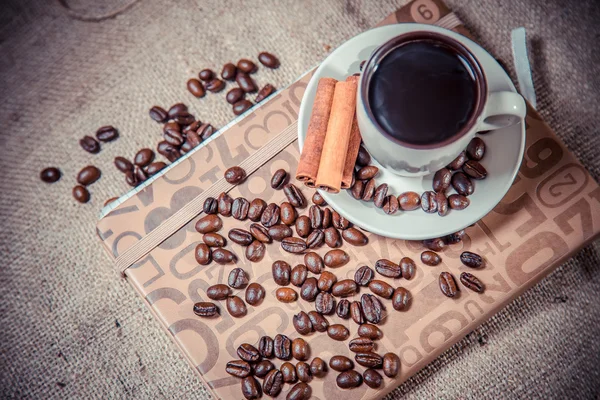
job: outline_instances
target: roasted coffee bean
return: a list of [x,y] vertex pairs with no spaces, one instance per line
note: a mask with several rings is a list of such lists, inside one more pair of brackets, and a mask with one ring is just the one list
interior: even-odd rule
[[311,222],[311,227],[314,229],[318,229],[322,227],[323,214],[322,210],[318,206],[314,205],[309,208],[309,218]]
[[61,173],[59,169],[54,167],[50,167],[42,170],[40,174],[40,179],[44,182],[49,183],[53,183],[59,180],[61,176]]
[[193,78],[192,78],[187,81],[187,88],[190,93],[194,96],[198,98],[204,97],[205,93],[204,86],[200,80]]
[[349,347],[350,351],[357,353],[362,353],[371,352],[374,348],[375,344],[371,339],[364,337],[361,337],[353,339],[349,342]]
[[364,324],[365,322],[364,314],[362,308],[361,303],[357,301],[353,301],[350,306],[350,314],[353,321],[358,324]]
[[309,400],[312,395],[312,391],[311,387],[307,384],[303,382],[299,382],[291,388],[286,397],[286,400]]
[[259,241],[263,243],[271,243],[273,239],[269,236],[267,228],[266,228],[261,225],[257,223],[254,223],[250,225],[250,231],[254,237],[255,238]]
[[177,159],[181,157],[181,153],[177,147],[172,145],[165,141],[162,141],[157,144],[157,152],[166,158],[171,162],[173,162],[177,160]]
[[200,135],[201,140],[205,140],[212,136],[215,132],[216,131],[213,126],[207,123],[200,125],[200,128],[196,131],[198,135]]
[[262,225],[268,228],[275,225],[279,223],[280,217],[280,209],[278,205],[274,203],[270,203],[264,210],[261,217],[261,221]]
[[406,289],[402,287],[399,287],[394,290],[392,297],[392,304],[394,309],[398,311],[402,311],[408,308],[411,298],[410,292]]
[[447,215],[449,211],[449,207],[448,200],[444,192],[440,192],[435,194],[435,200],[437,204],[437,211],[439,216],[443,216]]
[[405,192],[398,196],[398,201],[400,209],[406,211],[411,211],[417,209],[421,206],[421,199],[417,192]]
[[435,192],[444,192],[450,187],[450,183],[452,174],[448,169],[442,168],[434,174],[432,187]]
[[293,236],[293,232],[291,228],[288,226],[284,224],[279,224],[273,226],[269,228],[268,229],[269,236],[274,240],[279,241],[281,241],[286,238],[289,237]]
[[185,104],[181,103],[176,103],[169,108],[168,113],[169,118],[174,119],[175,119],[176,116],[186,114],[188,113],[188,108]]
[[235,268],[230,271],[228,278],[228,285],[235,289],[241,289],[247,286],[249,280],[247,275],[245,271],[241,268]]
[[234,219],[241,220],[245,220],[248,215],[250,204],[246,199],[242,197],[238,197],[233,201],[231,214]]
[[380,388],[383,383],[383,377],[376,370],[372,369],[368,368],[370,369],[366,369],[363,373],[363,379],[366,385],[374,389],[376,389]]
[[127,171],[125,174],[125,179],[128,185],[135,187],[140,183],[137,177],[134,173],[133,171]]
[[153,151],[151,149],[146,148],[139,150],[136,154],[134,158],[134,164],[140,166],[140,167],[144,167],[148,165],[153,161],[155,156]]
[[247,111],[248,110],[253,107],[253,103],[246,99],[242,99],[233,104],[232,108],[234,115],[240,115]]
[[87,135],[80,139],[79,142],[80,146],[86,151],[92,154],[97,154],[100,150],[100,145],[98,141],[92,137]]
[[362,200],[367,202],[373,200],[373,199],[375,192],[376,186],[376,182],[374,178],[369,179],[371,180],[366,181],[365,186],[363,191]]
[[292,237],[288,237],[281,240],[281,245],[282,249],[290,253],[298,254],[304,252],[307,248],[307,243],[303,240],[299,238]]
[[357,229],[352,227],[342,231],[342,236],[346,242],[354,246],[363,246],[368,244],[368,238],[361,231]]
[[212,300],[226,300],[227,298],[230,294],[230,290],[228,286],[224,284],[217,284],[210,286],[206,291],[206,296]]
[[398,355],[391,353],[386,353],[383,357],[383,371],[386,376],[390,378],[395,378],[398,374],[400,369],[401,361]]
[[186,154],[193,149],[193,147],[190,142],[189,143],[186,139],[180,147],[179,150],[182,156]]
[[90,193],[84,186],[78,185],[72,189],[72,194],[73,196],[78,202],[83,203],[87,203],[90,199]]
[[467,160],[467,156],[465,151],[462,151],[448,166],[448,168],[455,171],[459,170],[462,168],[464,164]]
[[283,188],[287,182],[288,178],[288,176],[287,172],[283,169],[278,169],[273,175],[271,179],[271,183],[270,183],[272,188],[278,190]]
[[313,376],[320,377],[324,376],[327,370],[327,365],[324,360],[318,357],[314,357],[310,364],[310,371]]
[[221,218],[217,215],[206,215],[198,220],[195,225],[195,229],[200,233],[206,233],[215,232],[221,229],[223,224]]
[[457,232],[447,235],[443,238],[446,244],[450,245],[451,244],[455,244],[461,242],[464,236],[465,236],[465,232],[464,229]]
[[324,315],[331,315],[334,311],[336,302],[334,298],[330,293],[325,292],[321,292],[316,295],[315,301],[315,310],[320,313]]
[[361,305],[364,316],[367,321],[374,324],[378,324],[383,317],[383,313],[384,307],[380,300],[373,295],[369,294],[363,294],[361,297]]
[[235,79],[238,85],[244,92],[249,93],[256,92],[257,88],[256,84],[252,78],[247,74],[242,71],[237,71]]
[[286,336],[282,334],[277,334],[274,339],[274,354],[276,358],[283,360],[289,360],[291,357],[291,340]]
[[350,190],[353,197],[357,200],[361,200],[364,193],[365,185],[365,181],[363,181],[357,180],[352,186]]
[[224,177],[227,182],[231,184],[236,185],[242,182],[246,179],[246,171],[242,168],[238,166],[234,166],[227,169],[224,174]]
[[230,251],[222,248],[216,248],[212,250],[212,257],[215,262],[221,265],[229,264],[230,263],[234,263],[237,261],[237,257]]
[[369,166],[365,166],[358,170],[356,174],[356,179],[359,180],[368,180],[376,176],[379,170],[377,167],[370,165]]
[[269,97],[271,95],[276,91],[275,87],[271,84],[268,83],[260,89],[255,99],[255,103],[257,104],[261,102],[265,99]]
[[359,353],[355,355],[355,360],[358,364],[368,368],[381,368],[383,364],[383,358],[379,354],[372,352],[365,352],[363,353]]
[[440,238],[435,238],[433,239],[427,239],[422,242],[424,246],[433,251],[437,251],[438,252],[442,250],[445,246],[445,242]]
[[484,286],[480,280],[478,278],[471,274],[466,272],[462,272],[460,276],[460,280],[463,285],[468,288],[478,293],[482,293],[484,290]]
[[173,121],[172,121],[163,125],[163,134],[165,134],[170,132],[175,133],[181,133],[181,128],[179,124]]
[[246,343],[242,343],[237,349],[237,355],[243,360],[250,363],[258,362],[260,359],[260,354],[258,350],[253,345]]
[[448,197],[448,204],[451,209],[462,210],[466,208],[470,205],[470,200],[466,197],[462,195],[458,194],[453,194],[449,196]]
[[299,264],[292,268],[290,277],[290,281],[294,286],[301,287],[307,278],[308,270],[306,266],[302,264]]
[[261,242],[257,240],[253,240],[251,244],[247,246],[245,251],[245,255],[248,260],[252,262],[257,262],[261,261],[264,257],[266,250],[266,246]]
[[211,91],[209,92],[215,93],[219,92],[225,88],[225,82],[217,78],[214,78],[210,81],[206,82],[205,86],[206,90]]
[[101,176],[101,171],[96,167],[92,165],[89,165],[80,170],[77,176],[77,182],[82,185],[87,186],[97,181]]
[[267,395],[271,397],[275,397],[279,395],[283,387],[283,376],[281,372],[276,369],[271,369],[265,377],[263,383],[263,392]]
[[160,123],[164,122],[168,119],[168,115],[166,110],[159,106],[154,106],[149,110],[149,114],[151,118],[155,121]]
[[186,137],[186,142],[185,140],[184,145],[187,143],[193,148],[199,145],[201,141],[201,140],[198,134],[194,131],[186,131],[188,132],[184,132]]
[[473,160],[469,160],[464,164],[462,168],[465,174],[474,179],[481,180],[486,178],[487,174],[487,170],[477,161]]
[[342,299],[337,303],[336,310],[336,315],[341,318],[346,319],[350,318],[350,301],[346,299]]
[[280,367],[280,371],[282,372],[284,382],[287,383],[293,383],[297,382],[297,375],[295,366],[292,363],[288,362],[283,362]]
[[261,303],[265,296],[265,289],[259,284],[255,282],[249,284],[245,291],[245,299],[247,303],[253,306],[257,306]]
[[253,366],[254,374],[256,377],[263,378],[271,371],[275,369],[275,366],[271,361],[267,360],[262,360]]
[[440,264],[442,260],[440,256],[436,253],[432,251],[425,251],[421,253],[421,261],[425,264],[431,266],[436,266]]
[[318,191],[315,191],[315,192],[312,197],[312,203],[318,206],[326,206],[327,204],[325,200],[322,196]]
[[280,207],[280,221],[287,225],[292,225],[295,223],[297,216],[296,210],[295,209],[291,204],[287,202],[283,202]]
[[366,323],[361,325],[360,325],[358,329],[358,336],[368,338],[372,340],[376,340],[380,339],[383,335],[382,331],[376,326],[371,324]]
[[344,341],[345,340],[349,337],[350,333],[348,329],[344,325],[338,324],[332,324],[334,325],[330,325],[327,329],[327,332],[328,336],[334,340],[340,341]]
[[304,361],[308,359],[310,350],[308,343],[304,339],[300,338],[295,338],[292,342],[292,356],[296,359],[300,361]]
[[422,194],[421,199],[421,207],[425,212],[429,213],[433,213],[437,212],[438,208],[438,205],[436,199],[436,193],[432,191],[427,191]]
[[288,287],[281,287],[283,288],[278,288],[276,291],[276,297],[278,301],[285,303],[290,303],[296,301],[298,296],[297,292],[293,289]]
[[408,257],[403,257],[400,261],[399,265],[402,272],[402,278],[407,279],[413,279],[411,278],[415,275],[416,269],[416,265],[414,261],[410,258]]
[[210,249],[206,244],[202,243],[201,243],[196,246],[195,251],[195,258],[198,263],[202,265],[207,265],[211,262],[212,258],[212,253]]
[[274,354],[274,343],[273,339],[269,336],[262,336],[259,341],[259,348],[258,346],[259,353],[262,357],[267,358],[272,358]]
[[296,364],[296,368],[298,379],[302,382],[310,382],[312,379],[312,375],[310,371],[310,365],[304,362],[300,362]]
[[232,317],[239,318],[245,316],[247,313],[247,308],[245,303],[240,297],[236,296],[229,296],[226,301],[226,306],[229,313]]
[[226,95],[226,101],[230,104],[235,104],[239,101],[243,99],[245,92],[239,88],[234,88],[230,90],[229,90],[227,94]]
[[323,271],[324,267],[324,262],[320,255],[314,252],[309,252],[304,255],[304,262],[306,266],[309,271],[315,274],[319,274]]
[[210,69],[204,69],[200,71],[199,76],[200,80],[205,81],[210,81],[214,76],[214,72]]
[[305,281],[301,287],[300,294],[301,298],[306,301],[310,302],[315,300],[319,292],[318,289],[318,283],[317,279],[313,277],[308,277]]
[[365,265],[357,269],[354,276],[354,280],[357,284],[358,285],[362,286],[366,286],[373,280],[374,276],[374,271],[369,267]]
[[379,280],[373,280],[368,284],[369,289],[375,294],[379,296],[387,299],[391,298],[394,292],[394,288],[386,282]]
[[335,249],[328,251],[325,255],[323,259],[325,266],[332,268],[337,268],[345,265],[349,262],[350,258],[348,254],[344,251],[340,249]]
[[332,226],[325,229],[324,234],[324,240],[327,245],[331,248],[337,248],[342,246],[342,241],[341,236],[339,232],[335,227]]
[[290,283],[291,267],[288,263],[282,260],[277,260],[272,265],[272,275],[275,283],[281,286],[286,286]]
[[345,356],[341,355],[337,355],[330,358],[329,365],[330,368],[338,372],[342,372],[350,370],[354,368],[354,362],[349,358]]
[[115,157],[114,162],[114,164],[118,170],[124,173],[128,172],[133,170],[133,165],[130,161],[123,157],[117,156],[119,157]]
[[284,186],[283,190],[290,204],[297,208],[304,208],[306,205],[306,200],[304,196],[300,190],[293,184],[289,183]]
[[226,193],[224,192],[219,195],[219,196],[217,200],[218,202],[218,211],[221,215],[226,217],[231,216],[232,207],[233,203],[233,199]]
[[313,231],[312,231],[306,239],[306,243],[307,247],[312,249],[315,248],[322,246],[324,242],[324,234],[322,230],[321,229],[317,229]]
[[252,376],[248,376],[243,378],[241,382],[241,387],[242,393],[245,399],[250,400],[258,399],[262,397],[262,392],[261,387],[257,380]]
[[117,129],[112,126],[108,125],[110,126],[103,126],[99,128],[96,132],[96,137],[99,141],[104,142],[109,142],[114,140],[118,138],[119,135]]
[[388,186],[385,182],[376,188],[373,199],[374,205],[379,208],[383,208],[384,202],[387,196],[388,190]]
[[485,144],[482,139],[478,137],[474,137],[470,142],[467,147],[466,152],[468,156],[471,160],[480,161],[483,157],[485,153]]
[[303,335],[309,335],[313,330],[312,324],[308,315],[303,310],[297,314],[293,316],[293,324],[297,332]]
[[389,260],[385,259],[381,259],[376,262],[375,267],[376,271],[383,276],[391,278],[400,278],[402,275],[402,271],[399,265]]
[[445,296],[450,297],[455,297],[459,290],[453,275],[448,272],[442,272],[439,277],[439,283],[440,289]]
[[237,63],[237,69],[243,72],[250,74],[256,72],[257,68],[256,64],[252,61],[247,59],[240,59]]
[[332,213],[330,209],[329,208],[325,208],[323,211],[323,229],[326,229],[332,226]]
[[459,195],[467,196],[471,195],[474,191],[474,186],[469,177],[462,172],[457,172],[453,174],[451,182],[453,187]]
[[258,56],[258,61],[259,59],[260,63],[269,68],[277,68],[280,64],[278,59],[277,58],[277,57],[270,53],[266,52],[260,52]]
[[371,161],[371,158],[367,150],[361,145],[359,149],[357,157],[356,164],[361,167],[364,167],[369,165]]
[[331,291],[331,295],[338,297],[348,297],[353,295],[358,292],[358,286],[354,280],[350,279],[346,279],[339,281],[332,286]]
[[146,179],[147,181],[148,176],[142,167],[140,167],[136,165],[134,168],[134,171],[133,171],[137,178],[139,182],[144,182]]
[[320,275],[318,279],[318,289],[323,292],[329,292],[337,281],[337,277],[332,273],[328,271],[323,271]]
[[198,316],[203,317],[212,317],[216,315],[218,315],[219,311],[218,307],[213,303],[211,302],[199,302],[194,304],[193,308],[193,312]]
[[[308,313],[309,319],[310,319],[313,326],[313,329],[318,332],[325,332],[329,326],[329,324],[326,318],[321,314],[315,311],[309,311]],[[309,278],[306,280],[310,279],[312,278]]]
[[463,264],[471,268],[481,268],[483,265],[483,258],[479,255],[478,254],[467,251],[465,251],[460,255],[460,259]]
[[332,211],[332,216],[333,226],[338,229],[343,230],[347,229],[351,227],[351,223],[345,218],[335,211]]
[[167,166],[164,162],[160,161],[156,161],[152,163],[146,168],[147,175],[152,176],[159,172]]
[[215,198],[211,197],[208,197],[205,201],[203,205],[203,212],[206,214],[217,214],[218,210],[218,202]]
[[311,230],[311,224],[310,219],[306,216],[301,216],[296,219],[295,225],[298,236],[305,238],[310,234]]
[[337,376],[336,381],[337,386],[343,389],[347,389],[359,387],[363,383],[363,379],[360,373],[354,370],[350,370],[341,373]]
[[252,371],[252,369],[249,363],[243,360],[231,360],[226,365],[226,372],[231,375],[238,378],[244,378],[250,375]]
[[221,74],[222,79],[226,80],[231,81],[235,80],[237,70],[236,66],[232,63],[226,63],[223,67]]
[[256,198],[250,202],[247,215],[250,220],[254,222],[256,222],[260,221],[261,216],[265,208],[267,207],[267,203],[263,200],[259,198]]

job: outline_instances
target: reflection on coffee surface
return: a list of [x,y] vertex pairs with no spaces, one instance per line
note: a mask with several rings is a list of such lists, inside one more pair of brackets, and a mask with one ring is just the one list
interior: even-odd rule
[[369,91],[369,103],[374,116],[381,127],[392,136],[406,143],[418,145],[427,145],[442,142],[461,130],[467,122],[473,111],[476,102],[477,84],[469,65],[463,58],[451,49],[441,44],[429,41],[408,42],[393,50],[379,62],[371,79]]

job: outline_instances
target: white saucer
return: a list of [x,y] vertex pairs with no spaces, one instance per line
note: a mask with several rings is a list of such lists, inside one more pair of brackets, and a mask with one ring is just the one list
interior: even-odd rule
[[[523,156],[525,141],[525,127],[523,122],[516,125],[491,132],[480,136],[486,144],[486,154],[481,162],[488,172],[487,180],[475,181],[475,193],[469,197],[471,204],[466,210],[452,210],[444,217],[417,210],[406,212],[401,211],[390,216],[374,206],[372,202],[365,202],[354,199],[348,191],[343,190],[338,194],[320,192],[329,205],[350,221],[368,231],[387,237],[410,240],[419,240],[444,236],[469,226],[479,220],[492,210],[501,200],[509,189],[518,171]],[[468,45],[485,70],[489,91],[517,91],[506,73],[491,55],[469,39],[452,31],[429,25],[415,24],[395,24],[369,30],[347,41],[330,54],[317,69],[308,85],[299,111],[298,128],[299,145],[302,149],[311,113],[317,85],[320,78],[328,76],[342,81],[348,76],[359,71],[360,61],[368,59],[374,49],[393,37],[413,30],[425,30],[442,33]],[[415,191],[419,193],[432,189],[432,175],[419,178],[401,177],[383,169],[374,159],[373,164],[381,169],[376,179],[378,183],[386,182],[390,187],[389,192],[397,195],[405,191]]]

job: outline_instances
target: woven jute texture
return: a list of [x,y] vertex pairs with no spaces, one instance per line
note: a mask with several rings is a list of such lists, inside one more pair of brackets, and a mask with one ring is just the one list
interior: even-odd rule
[[[186,81],[204,67],[220,68],[221,64],[268,50],[278,55],[283,65],[276,71],[261,69],[256,77],[260,85],[270,82],[281,88],[324,58],[335,46],[378,22],[401,5],[403,1],[293,1],[141,0],[112,19],[97,18],[125,7],[130,0],[3,0],[0,4],[0,311],[1,337],[0,344],[1,398],[208,398],[206,389],[124,279],[117,277],[95,235],[95,225],[102,202],[129,189],[111,162],[116,155],[133,156],[138,148],[155,146],[160,137],[160,127],[148,118],[148,107],[186,101],[197,116],[220,127],[234,117],[221,92],[196,101],[185,89]],[[596,398],[600,393],[600,244],[596,241],[392,393],[391,398]],[[600,175],[600,98],[600,57],[598,51],[600,8],[596,0],[574,2],[545,0],[485,1],[448,1],[483,46],[511,65],[510,30],[521,25],[527,28],[538,103],[542,115],[597,180]],[[70,197],[77,171],[90,162],[102,168],[102,179],[91,186],[92,200],[83,206]],[[80,150],[77,139],[108,123],[118,127],[122,136],[114,143],[104,144],[100,154],[93,156]],[[51,186],[39,181],[39,170],[52,164],[60,167],[65,176]]]

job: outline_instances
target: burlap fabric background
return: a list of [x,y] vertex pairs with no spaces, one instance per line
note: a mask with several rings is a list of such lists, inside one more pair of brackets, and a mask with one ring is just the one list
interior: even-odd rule
[[[399,1],[290,1],[142,0],[116,18],[94,23],[73,19],[58,0],[3,0],[0,5],[0,248],[1,257],[0,331],[1,397],[28,398],[208,398],[207,391],[125,281],[116,276],[93,231],[102,202],[125,192],[129,189],[111,162],[116,155],[131,157],[139,147],[154,147],[160,136],[160,127],[148,118],[147,111],[153,104],[165,105],[185,101],[199,117],[221,127],[233,117],[222,92],[197,101],[185,89],[185,81],[204,67],[219,68],[224,62],[255,56],[263,49],[279,55],[283,65],[276,71],[259,70],[257,81],[283,87],[324,58],[335,45],[373,25],[405,2]],[[593,398],[600,394],[600,246],[596,241],[393,393],[392,397]],[[600,10],[596,0],[578,2],[517,0],[505,2],[483,1],[448,1],[484,46],[511,65],[509,29],[519,26],[527,27],[540,112],[597,180],[600,175],[599,101],[600,82],[599,29]],[[76,203],[70,195],[77,171],[90,162],[102,168],[103,178],[91,187],[92,201],[84,206]],[[105,123],[120,128],[120,140],[103,146],[101,154],[92,156],[80,150],[77,140]],[[125,5],[126,1],[63,0],[77,15],[96,16],[109,13]],[[59,166],[65,174],[60,182],[50,186],[39,181],[39,170],[49,165]]]

